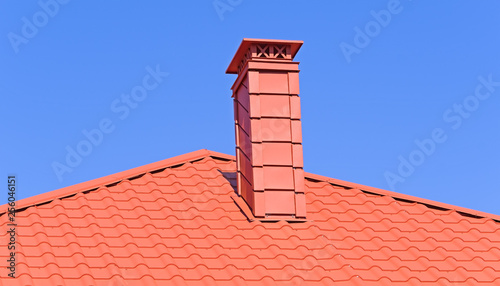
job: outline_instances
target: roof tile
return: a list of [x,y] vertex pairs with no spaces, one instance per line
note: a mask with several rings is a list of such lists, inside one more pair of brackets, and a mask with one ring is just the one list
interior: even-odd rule
[[[306,183],[307,221],[302,223],[262,222],[247,216],[236,202],[241,202],[235,192],[235,163],[232,157],[207,151],[202,151],[160,163],[100,179],[100,185],[93,182],[42,196],[39,201],[29,199],[18,214],[19,253],[18,278],[8,285],[65,285],[69,284],[106,285],[112,282],[133,285],[255,285],[297,284],[318,285],[452,285],[492,285],[500,282],[500,224],[497,216],[473,217],[479,212],[451,209],[450,206],[309,174]],[[0,251],[0,260],[4,260],[8,253]],[[5,226],[7,217],[3,214],[0,223]]]

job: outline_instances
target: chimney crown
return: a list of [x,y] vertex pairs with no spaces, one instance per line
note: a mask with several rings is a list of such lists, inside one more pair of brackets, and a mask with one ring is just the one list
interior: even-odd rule
[[249,59],[256,59],[261,60],[266,59],[291,61],[295,56],[302,45],[304,41],[284,40],[256,39],[252,39],[245,38],[242,41],[238,49],[226,71],[229,74],[238,74],[241,70],[241,69]]

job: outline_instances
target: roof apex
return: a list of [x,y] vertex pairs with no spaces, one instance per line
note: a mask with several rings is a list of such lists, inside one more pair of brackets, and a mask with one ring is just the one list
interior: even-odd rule
[[[122,181],[126,179],[135,177],[142,174],[160,169],[198,160],[203,158],[210,157],[236,161],[235,156],[225,154],[205,149],[195,151],[131,169],[92,180],[73,185],[20,200],[16,204],[16,210],[18,211],[25,208],[49,202],[56,199],[65,197]],[[350,182],[305,172],[304,174],[306,179],[321,181],[330,184],[350,188],[357,189],[378,195],[391,197],[398,200],[403,200],[410,201],[432,207],[453,210],[463,215],[476,216],[482,218],[491,219],[500,223],[500,215],[493,214],[439,202],[395,192]],[[8,208],[8,204],[0,205],[0,215],[6,213]]]

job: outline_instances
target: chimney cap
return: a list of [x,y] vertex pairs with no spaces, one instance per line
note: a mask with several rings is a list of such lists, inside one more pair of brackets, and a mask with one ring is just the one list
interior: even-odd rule
[[284,40],[262,39],[254,39],[244,38],[241,43],[238,49],[229,66],[226,71],[227,74],[237,74],[239,65],[249,48],[253,44],[262,44],[287,45],[291,45],[291,52],[292,60],[302,45],[304,41],[288,40]]

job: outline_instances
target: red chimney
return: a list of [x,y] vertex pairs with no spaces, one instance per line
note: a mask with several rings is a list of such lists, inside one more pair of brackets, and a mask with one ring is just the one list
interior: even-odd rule
[[302,41],[244,39],[225,73],[239,74],[232,88],[235,109],[236,139],[237,177],[238,192],[246,201],[252,210],[255,217],[267,219],[297,219],[306,217],[301,124],[301,115],[299,93],[299,63],[292,60],[303,43]]

